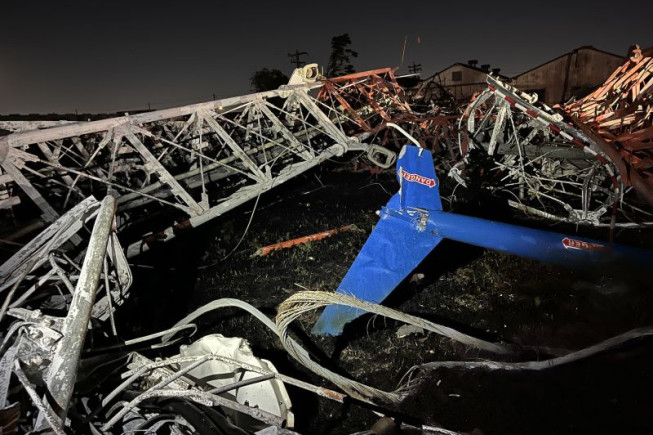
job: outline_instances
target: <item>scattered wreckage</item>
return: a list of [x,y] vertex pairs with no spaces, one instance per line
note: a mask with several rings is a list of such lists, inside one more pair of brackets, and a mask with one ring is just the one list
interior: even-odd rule
[[[101,203],[90,197],[57,220],[1,267],[2,288],[6,293],[2,315],[16,319],[5,333],[0,371],[7,430],[41,430],[63,433],[69,429],[79,433],[115,433],[172,431],[178,433],[215,433],[225,429],[235,433],[291,433],[294,417],[284,385],[293,385],[338,402],[353,400],[392,412],[417,389],[420,370],[469,364],[471,369],[504,370],[542,370],[576,361],[651,334],[649,329],[630,332],[582,350],[548,360],[511,363],[496,361],[435,363],[413,369],[406,384],[394,391],[386,391],[358,382],[326,368],[289,333],[289,326],[308,312],[330,305],[325,312],[343,306],[356,313],[370,312],[406,323],[477,349],[499,355],[519,355],[520,350],[509,343],[487,341],[448,327],[364,300],[369,296],[356,291],[355,297],[348,294],[304,291],[292,295],[279,307],[276,322],[242,300],[218,299],[195,310],[164,331],[118,342],[113,314],[127,296],[132,280],[126,258],[115,233],[115,199],[108,195]],[[337,386],[344,394],[278,373],[272,363],[255,357],[243,339],[209,335],[180,348],[177,354],[154,361],[133,348],[161,349],[188,340],[196,330],[196,320],[207,313],[226,308],[245,310],[277,335],[284,349],[299,363]],[[407,213],[414,213],[406,230],[419,231],[422,211],[436,199],[433,163],[427,151],[419,154],[416,147],[408,146],[399,163],[404,192],[392,200]],[[581,248],[595,242],[573,238],[576,244],[565,245],[556,252],[566,259],[580,257],[592,259],[613,258],[619,254],[639,261],[641,253],[614,245],[612,251]],[[86,225],[95,220],[86,249],[70,242],[76,237],[85,237]],[[398,250],[406,243],[405,231],[394,231]],[[408,274],[417,257],[407,255],[402,263]],[[422,426],[423,433],[448,433],[432,427]],[[386,220],[402,211],[398,209],[384,214]],[[409,156],[418,167],[412,168],[407,160]],[[432,231],[420,231],[428,240]],[[381,224],[372,236],[384,231]],[[388,250],[387,255],[402,259]],[[538,231],[528,230],[528,237]]]
[[615,71],[598,90],[579,100],[555,109],[537,101],[537,95],[524,93],[491,76],[487,78],[488,87],[470,103],[460,121],[460,152],[465,157],[450,173],[460,184],[485,189],[507,200],[509,205],[531,216],[548,220],[583,225],[611,227],[640,227],[652,224],[653,191],[649,169],[652,123],[653,74],[650,69],[651,56],[636,48],[626,63]]
[[[291,385],[341,403],[349,398],[377,405],[398,404],[404,393],[382,391],[346,378],[321,366],[287,331],[290,323],[317,302],[316,308],[335,301],[374,310],[383,309],[352,298],[348,300],[329,293],[305,292],[296,294],[284,304],[275,322],[247,303],[233,299],[219,299],[199,308],[168,329],[141,337],[119,341],[114,313],[127,297],[132,280],[124,250],[116,236],[115,214],[117,200],[109,195],[100,202],[89,197],[64,214],[0,267],[0,290],[6,293],[0,320],[15,319],[4,335],[0,363],[3,433],[40,431],[63,434],[71,430],[78,433],[196,433],[291,434],[294,421],[292,405],[284,385]],[[339,386],[346,394],[308,383],[279,373],[271,362],[255,357],[244,339],[209,335],[179,348],[179,353],[162,359],[151,360],[133,348],[162,349],[187,340],[197,331],[195,320],[209,312],[230,307],[245,310],[275,333],[288,353],[301,364]],[[439,326],[418,319],[406,319],[436,333]],[[86,228],[92,221],[94,225],[85,247]],[[401,313],[390,312],[389,316],[402,317]]]
[[[152,361],[131,348],[146,343],[152,349],[170,346],[194,334],[197,329],[193,323],[185,322],[161,332],[116,343],[118,334],[113,312],[125,301],[132,283],[131,272],[123,249],[116,235],[115,217],[116,199],[109,195],[100,202],[91,197],[81,202],[47,228],[0,267],[0,289],[5,295],[0,320],[15,319],[3,336],[2,353],[0,364],[3,433],[45,431],[64,435],[66,426],[80,433],[157,432],[161,427],[176,433],[277,433],[293,433],[282,428],[293,427],[294,418],[284,382],[320,392],[324,390],[279,374],[271,362],[256,358],[244,339],[209,335],[179,349],[179,354],[163,360]],[[71,242],[85,237],[85,226],[95,221],[86,247]],[[334,392],[323,395],[342,400],[342,396]],[[92,343],[108,342],[112,344],[88,346]],[[279,428],[273,432],[264,430],[270,427]]]
[[[407,382],[395,391],[384,391],[348,378],[325,367],[289,333],[289,325],[307,312],[326,307],[313,330],[316,334],[338,334],[346,323],[366,312],[387,316],[492,354],[520,356],[514,345],[484,340],[448,327],[378,305],[444,237],[547,261],[612,264],[617,261],[648,269],[653,261],[650,252],[599,241],[507,225],[443,212],[434,162],[427,147],[460,184],[481,186],[505,197],[512,207],[539,218],[592,226],[637,227],[649,224],[651,201],[649,147],[652,135],[650,54],[635,50],[629,60],[596,92],[556,110],[488,75],[488,89],[474,99],[461,116],[456,105],[430,104],[425,112],[417,110],[420,93],[411,102],[397,83],[392,70],[379,70],[326,80],[320,79],[315,64],[296,70],[288,85],[274,91],[79,124],[64,123],[40,130],[22,130],[0,138],[0,208],[11,209],[29,196],[47,227],[0,267],[0,292],[5,293],[0,320],[15,319],[4,334],[0,364],[0,415],[3,432],[154,433],[293,433],[294,414],[285,385],[293,385],[334,401],[356,400],[391,412],[414,391],[414,373],[424,368],[461,366],[497,370],[541,370],[580,359],[652,333],[650,328],[630,332],[591,347],[543,361],[516,362],[438,362],[412,370]],[[371,163],[387,168],[395,163],[395,150],[406,141],[394,132],[408,130],[419,147],[404,146],[397,168],[401,189],[381,212],[381,219],[336,293],[298,292],[281,304],[275,322],[250,305],[236,299],[220,299],[204,305],[165,331],[119,342],[114,313],[128,298],[133,279],[127,259],[188,229],[207,222],[330,159],[351,151],[363,152]],[[207,335],[163,359],[151,360],[134,348],[169,348],[195,335],[197,317],[227,307],[245,310],[274,332],[289,355],[300,364],[335,385],[342,393],[280,374],[271,362],[256,357],[243,338]],[[263,248],[259,255],[348,229],[344,228]],[[425,433],[450,433],[423,426]]]

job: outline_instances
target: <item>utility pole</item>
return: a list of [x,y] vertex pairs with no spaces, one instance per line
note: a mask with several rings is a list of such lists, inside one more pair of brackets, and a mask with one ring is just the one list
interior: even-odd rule
[[291,58],[290,62],[296,65],[296,68],[299,68],[305,64],[305,62],[301,60],[300,61],[300,57],[304,55],[308,55],[308,53],[306,52],[300,52],[296,49],[295,53],[290,53],[287,55]]
[[419,73],[422,69],[422,68],[421,64],[416,64],[414,61],[408,68],[410,73],[415,74]]

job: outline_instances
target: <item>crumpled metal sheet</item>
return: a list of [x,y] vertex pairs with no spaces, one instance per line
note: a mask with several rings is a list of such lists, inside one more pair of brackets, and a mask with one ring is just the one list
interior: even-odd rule
[[[291,410],[292,406],[290,399],[283,383],[275,378],[252,385],[242,387],[225,394],[242,404],[247,404],[283,418],[287,423],[288,427],[294,427],[294,415]],[[246,340],[238,337],[225,337],[219,334],[212,334],[201,338],[190,345],[180,347],[180,356],[199,356],[211,354],[217,354],[270,371],[277,372],[273,364],[269,361],[256,358]],[[189,375],[200,382],[205,382],[214,387],[220,387],[243,380],[257,378],[258,374],[250,371],[244,372],[238,367],[221,361],[210,360],[189,371]],[[233,421],[237,424],[243,420],[243,416],[233,414]],[[190,363],[180,363],[180,368],[187,367]]]

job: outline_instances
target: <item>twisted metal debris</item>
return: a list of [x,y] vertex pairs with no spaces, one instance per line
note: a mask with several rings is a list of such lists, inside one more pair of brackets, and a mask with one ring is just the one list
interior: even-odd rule
[[631,50],[627,61],[620,67],[596,90],[583,98],[561,107],[576,125],[594,138],[599,146],[608,154],[619,171],[625,184],[634,188],[647,202],[649,206],[653,205],[653,48],[643,51],[636,45]]
[[[392,68],[380,69],[329,79],[319,76],[315,63],[296,71],[289,85],[278,90],[170,109],[78,124],[65,123],[41,130],[24,130],[14,125],[15,133],[0,139],[0,209],[19,205],[18,188],[38,206],[43,220],[49,222],[98,189],[118,196],[118,229],[140,228],[143,238],[130,240],[126,256],[133,256],[192,227],[204,223],[327,160],[351,150],[366,150],[371,163],[388,168],[394,157],[388,149],[398,149],[404,142],[388,124],[398,124],[438,156],[437,161],[461,183],[474,185],[474,179],[493,192],[504,196],[512,207],[541,218],[584,225],[622,227],[645,225],[653,221],[649,208],[653,205],[651,140],[653,136],[652,53],[634,47],[628,61],[591,94],[556,110],[538,102],[535,98],[489,76],[489,88],[474,99],[460,117],[459,107],[432,81],[407,94],[398,83]],[[461,173],[461,157],[465,158],[467,172]]]
[[[133,280],[126,259],[218,216],[329,159],[349,151],[367,151],[369,160],[384,167],[394,162],[391,150],[404,143],[389,126],[407,129],[422,147],[432,149],[446,168],[464,156],[465,166],[458,164],[449,173],[462,184],[480,186],[506,198],[512,207],[541,218],[591,226],[636,227],[653,223],[653,52],[634,48],[629,59],[594,93],[556,109],[488,75],[488,89],[473,100],[463,114],[435,86],[407,97],[390,68],[325,80],[318,77],[315,64],[296,71],[289,85],[273,91],[85,123],[58,122],[38,131],[16,123],[10,135],[0,138],[0,210],[20,205],[19,190],[32,201],[49,227],[0,267],[0,292],[6,292],[0,315],[16,318],[4,337],[0,365],[0,408],[23,427],[63,433],[85,338],[91,320],[105,335],[118,336],[113,314],[124,301]],[[276,427],[288,423],[283,417],[216,395],[248,384],[241,381],[206,391],[184,377],[204,362],[222,361],[249,372],[263,374],[249,383],[279,380],[342,402],[346,395],[220,355],[177,356],[155,363],[137,353],[130,353],[130,370],[122,375],[127,378],[102,398],[100,407],[88,412],[86,423],[94,432],[128,431],[153,422],[156,412],[143,411],[140,404],[165,397],[237,410]],[[198,329],[190,320],[208,311],[228,305],[246,309],[278,335],[288,353],[306,367],[335,384],[352,397],[375,404],[397,404],[408,390],[386,392],[349,379],[322,367],[288,332],[289,325],[307,312],[329,304],[346,305],[410,323],[474,347],[502,354],[514,349],[509,345],[492,343],[387,308],[332,293],[300,292],[282,303],[275,323],[243,301],[222,299],[198,310],[167,331],[123,342],[124,347],[163,336],[161,346],[169,345],[176,332]],[[528,367],[545,368],[586,355],[586,351],[542,363],[436,363],[432,367],[467,366],[509,369]],[[10,387],[12,376],[17,379],[36,411],[20,416]],[[192,425],[180,415],[162,423],[181,432],[192,431]],[[137,234],[124,251],[118,240],[117,231]],[[87,248],[83,228],[94,219],[96,223]],[[46,315],[39,309],[67,311],[65,318]],[[89,195],[111,193],[100,203]],[[47,386],[45,398],[35,385]]]
[[[78,370],[80,359],[91,317],[105,318],[114,316],[112,301],[116,294],[124,296],[119,281],[123,280],[122,285],[128,287],[131,281],[126,260],[118,260],[117,255],[124,255],[112,233],[116,199],[108,195],[100,204],[92,197],[82,202],[48,228],[0,267],[0,290],[10,289],[6,294],[2,308],[2,316],[6,313],[16,319],[5,337],[2,347],[4,351],[0,365],[0,403],[9,404],[9,386],[11,371],[17,375],[26,390],[30,392],[32,382],[22,378],[26,370],[48,388],[49,394],[42,400],[30,393],[40,413],[30,422],[36,430],[49,429],[57,433],[62,433]],[[84,223],[94,218],[95,222],[88,246],[75,260],[66,255],[62,245],[76,238]],[[44,309],[67,308],[67,315],[63,318],[43,314],[39,309],[29,309],[40,304]],[[102,275],[104,275],[103,287],[106,295],[103,301],[96,301]]]
[[459,140],[461,154],[465,156],[466,172],[462,173],[460,164],[449,173],[462,184],[482,183],[483,187],[507,199],[509,205],[531,215],[546,219],[584,225],[619,227],[637,226],[648,223],[653,217],[645,203],[627,187],[628,183],[609,149],[599,142],[590,131],[573,125],[564,115],[537,101],[537,96],[524,93],[488,75],[488,88],[470,103],[460,121],[460,126],[464,131]]
[[456,121],[459,116],[459,109],[455,102],[443,88],[423,90],[414,95],[407,94],[397,81],[393,68],[385,68],[342,76],[325,80],[317,98],[344,115],[351,121],[345,128],[348,133],[365,132],[374,138],[375,142],[389,149],[400,149],[406,140],[393,129],[387,128],[389,122],[397,124],[417,138],[421,146],[451,160],[456,159]]
[[[14,428],[26,433],[34,430],[64,434],[71,430],[78,433],[123,433],[139,427],[160,427],[160,416],[166,413],[152,405],[160,397],[218,407],[246,414],[268,425],[292,425],[292,413],[274,414],[259,408],[257,403],[248,404],[220,396],[219,392],[236,391],[258,382],[258,388],[274,389],[287,395],[276,371],[271,363],[260,363],[258,368],[252,366],[257,360],[252,356],[244,363],[236,359],[227,371],[237,380],[208,391],[182,377],[203,362],[220,355],[190,357],[202,361],[190,366],[150,372],[151,361],[135,352],[128,355],[132,368],[136,367],[139,375],[115,389],[106,391],[113,383],[111,371],[86,393],[82,384],[95,376],[94,370],[107,365],[119,369],[129,348],[162,337],[161,343],[152,345],[151,349],[168,346],[180,340],[174,336],[183,331],[196,332],[197,326],[189,323],[147,336],[124,341],[117,345],[100,347],[86,337],[114,336],[112,342],[119,341],[113,314],[126,297],[131,281],[131,273],[122,249],[115,236],[115,198],[108,196],[101,202],[89,197],[62,216],[0,267],[0,291],[6,291],[1,313],[15,319],[3,337],[0,358],[0,413],[15,420]],[[179,433],[196,433],[196,427],[184,419],[181,412],[163,426]],[[240,378],[243,370],[266,375],[246,382]],[[122,399],[144,386],[144,390],[120,409]],[[93,220],[94,224],[86,246],[84,225]],[[82,351],[99,351],[99,357],[84,355],[87,362],[82,364]],[[75,409],[76,417],[66,418],[70,409]],[[14,387],[12,378],[17,379],[22,388]],[[99,398],[103,398],[100,408],[93,405]],[[257,399],[244,393],[251,402]],[[86,422],[78,421],[81,412]],[[309,384],[294,382],[305,388]],[[65,311],[63,318],[55,313]],[[288,398],[285,410],[291,408]],[[335,391],[330,397],[337,398]]]

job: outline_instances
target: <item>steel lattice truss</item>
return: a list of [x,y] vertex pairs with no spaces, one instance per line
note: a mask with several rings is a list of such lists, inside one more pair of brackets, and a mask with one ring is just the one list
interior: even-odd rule
[[536,96],[525,94],[488,75],[488,88],[470,104],[461,120],[461,129],[465,129],[465,136],[460,139],[461,153],[466,156],[467,172],[462,174],[457,167],[450,173],[462,183],[473,182],[474,178],[486,188],[506,198],[510,205],[531,215],[557,221],[598,226],[633,226],[651,220],[651,214],[626,184],[621,173],[607,152],[587,133],[566,123],[563,115],[536,101]]
[[364,150],[368,147],[361,142],[367,135],[359,131],[352,137],[344,127],[349,120],[341,113],[313,97],[309,92],[322,84],[318,82],[284,86],[278,90],[129,116],[16,133],[3,137],[0,143],[1,186],[4,190],[6,205],[14,205],[18,187],[39,207],[43,219],[49,223],[89,195],[103,195],[109,192],[118,197],[118,230],[125,230],[146,222],[152,235],[129,246],[127,251],[129,257],[147,249],[152,242],[171,239],[181,230],[199,225],[241,204],[331,158],[352,150]]
[[[456,107],[452,108],[453,100],[446,100],[446,107],[434,103],[433,96],[430,92],[428,101],[421,96],[418,104],[422,110],[415,110],[415,105],[397,82],[393,69],[385,68],[325,80],[318,97],[324,103],[346,115],[350,121],[344,128],[351,134],[358,132],[368,133],[380,144],[389,149],[400,149],[407,140],[402,136],[397,134],[396,130],[386,128],[386,123],[391,122],[402,127],[418,140],[421,146],[440,154],[446,148],[454,160],[456,156],[455,138],[457,134],[455,121],[459,118]],[[446,99],[440,98],[437,102],[442,102]]]
[[327,79],[320,90],[318,98],[328,104],[335,109],[338,105],[355,122],[355,126],[348,126],[353,129],[359,128],[367,132],[375,132],[379,130],[384,122],[389,122],[405,116],[411,117],[412,111],[404,97],[402,88],[398,85],[392,69],[386,68]]

